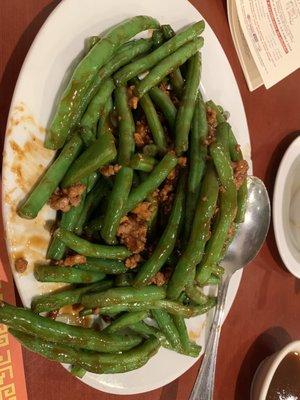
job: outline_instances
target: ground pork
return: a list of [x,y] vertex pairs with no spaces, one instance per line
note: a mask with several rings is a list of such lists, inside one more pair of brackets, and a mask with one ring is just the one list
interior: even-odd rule
[[246,160],[239,160],[241,161],[233,162],[232,161],[232,165],[234,173],[235,183],[238,190],[244,182],[247,176],[248,168],[249,168],[248,164]]
[[135,96],[134,92],[135,86],[133,85],[127,88],[128,103],[129,107],[133,109],[137,109],[138,103],[139,100],[137,96]]
[[130,212],[136,215],[139,220],[149,221],[153,212],[152,206],[151,202],[149,202],[145,201],[140,203]]
[[187,163],[187,157],[179,157],[178,160],[178,165],[181,167],[186,167]]
[[174,198],[179,169],[178,168],[174,168],[169,174],[158,194],[158,199],[164,214],[168,214],[171,210]]
[[15,260],[15,268],[18,273],[24,273],[26,270],[28,265],[28,261],[25,258],[21,257]]
[[59,311],[60,310],[55,310],[48,312],[47,317],[53,320],[55,320],[57,318]]
[[142,258],[140,254],[135,254],[125,259],[125,267],[128,269],[132,269],[136,268],[138,264],[142,261]]
[[83,264],[87,263],[86,262],[86,257],[82,255],[76,254],[66,257],[64,260],[57,261],[57,265],[69,267],[76,265]]
[[151,278],[150,283],[155,285],[158,286],[162,286],[166,283],[166,279],[164,274],[162,272],[158,272]]
[[116,164],[114,165],[109,165],[105,166],[100,169],[100,172],[103,176],[108,177],[116,175],[120,170],[121,169],[121,165]]
[[60,210],[63,212],[67,212],[73,207],[78,206],[81,200],[81,197],[86,188],[85,184],[78,183],[67,188],[61,189],[57,188],[50,198],[49,203],[51,208],[55,210]]
[[145,118],[142,118],[142,119],[136,122],[136,131],[134,134],[134,138],[137,148],[141,148],[148,144],[154,143],[153,142],[150,130],[146,122]]
[[209,107],[207,107],[206,114],[208,125],[208,133],[205,139],[204,138],[204,143],[205,145],[209,145],[215,141],[216,139],[215,132],[216,134],[217,120],[217,111]]
[[119,238],[121,243],[123,244],[131,251],[135,254],[137,254],[143,251],[145,247],[147,235],[147,225],[146,221],[139,219],[136,214],[130,214],[122,218],[121,222],[118,229],[117,235]]

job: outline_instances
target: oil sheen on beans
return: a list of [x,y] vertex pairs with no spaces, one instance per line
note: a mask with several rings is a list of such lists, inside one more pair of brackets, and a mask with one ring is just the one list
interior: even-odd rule
[[296,352],[291,352],[284,358],[276,370],[270,385],[267,395],[266,400],[300,400],[300,354]]

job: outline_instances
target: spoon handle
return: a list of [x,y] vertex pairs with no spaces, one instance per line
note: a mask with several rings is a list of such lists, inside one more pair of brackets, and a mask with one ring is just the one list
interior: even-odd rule
[[216,365],[218,345],[220,336],[221,324],[223,319],[225,302],[231,275],[227,273],[219,287],[218,298],[212,325],[203,361],[197,378],[195,382],[194,387],[189,400],[213,400],[213,395],[214,385]]

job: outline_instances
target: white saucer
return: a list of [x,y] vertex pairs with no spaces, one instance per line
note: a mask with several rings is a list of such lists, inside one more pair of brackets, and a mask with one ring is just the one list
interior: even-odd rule
[[289,147],[285,153],[280,164],[276,179],[273,198],[273,221],[276,241],[279,252],[286,267],[295,277],[300,278],[300,136],[298,136]]

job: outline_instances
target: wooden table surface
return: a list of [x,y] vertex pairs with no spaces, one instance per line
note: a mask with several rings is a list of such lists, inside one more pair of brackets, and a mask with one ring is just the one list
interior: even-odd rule
[[[222,330],[217,368],[215,400],[247,400],[253,375],[261,360],[290,341],[300,337],[300,283],[286,271],[280,259],[276,246],[273,231],[271,227],[266,243],[257,258],[246,269],[235,301]],[[275,176],[282,154],[294,136],[293,132],[300,128],[300,74],[299,70],[269,90],[261,88],[252,93],[248,91],[231,38],[227,22],[226,7],[226,0],[191,0],[204,16],[219,39],[228,57],[240,88],[247,116],[251,138],[254,173],[265,181],[271,198]],[[16,80],[23,61],[31,43],[46,18],[60,0],[0,0],[0,43],[1,47],[0,72],[1,142],[3,143],[7,115]],[[48,361],[34,354],[24,351],[25,367],[29,400],[115,400],[120,397],[95,391],[76,380],[59,365]],[[132,396],[123,396],[122,400],[183,400],[188,398],[199,367],[199,362],[178,379],[165,387],[148,393]]]

